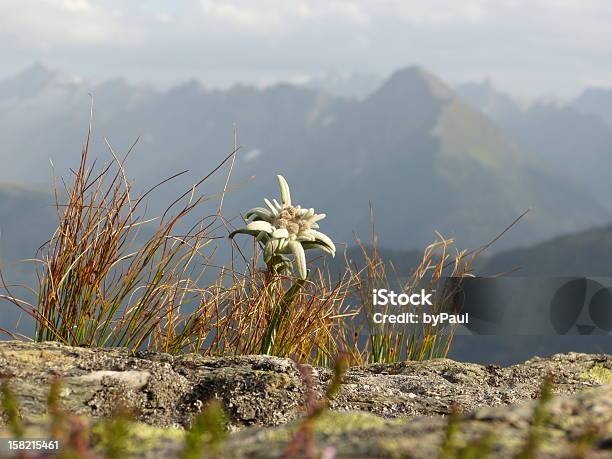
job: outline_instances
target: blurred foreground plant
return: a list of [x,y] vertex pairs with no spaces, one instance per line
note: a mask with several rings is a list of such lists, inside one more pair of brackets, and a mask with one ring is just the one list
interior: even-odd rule
[[[348,361],[346,355],[340,354],[335,358],[334,371],[333,376],[322,399],[317,400],[311,369],[297,362],[295,362],[305,387],[305,411],[303,419],[300,421],[291,441],[285,450],[282,459],[292,459],[296,458],[313,459],[323,456],[316,453],[316,445],[314,439],[314,434],[316,421],[329,410],[330,402],[338,392],[340,390],[343,378],[348,368]],[[331,454],[326,454],[335,458],[335,451],[327,450]]]
[[[11,439],[23,439],[29,427],[40,435],[39,429],[43,427],[43,435],[49,440],[58,442],[59,449],[42,452],[21,452],[7,456],[22,459],[118,459],[146,453],[146,444],[141,437],[139,424],[128,410],[119,406],[110,416],[99,419],[87,419],[64,411],[61,405],[61,380],[53,380],[49,389],[47,404],[49,419],[39,417],[29,426],[30,420],[21,420],[17,398],[10,386],[10,380],[3,377],[0,392],[0,433],[4,439],[8,433]],[[219,458],[219,451],[227,435],[226,416],[221,403],[215,399],[193,420],[191,427],[185,430],[182,440],[182,449],[178,455],[181,459],[207,458],[214,459]],[[3,431],[3,418],[6,418],[7,431]],[[0,457],[6,457],[4,451],[0,451]]]
[[193,421],[190,429],[186,432],[184,449],[181,454],[181,459],[190,459],[215,458],[219,458],[219,451],[227,435],[227,418],[220,400],[212,400],[204,409]]

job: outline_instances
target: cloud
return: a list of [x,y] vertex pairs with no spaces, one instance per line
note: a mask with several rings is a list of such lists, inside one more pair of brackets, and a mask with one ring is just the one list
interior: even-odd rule
[[415,0],[411,1],[391,0],[381,8],[377,8],[374,4],[370,3],[369,14],[381,17],[396,18],[407,23],[421,27],[440,27],[453,26],[459,24],[475,24],[486,20],[489,2],[485,0],[464,0],[460,1],[450,0]]
[[201,0],[200,4],[205,18],[209,23],[224,27],[234,27],[242,33],[254,33],[260,35],[270,35],[289,34],[312,27],[368,27],[375,21],[383,21],[389,19],[400,20],[408,24],[423,26],[442,26],[460,23],[474,23],[484,19],[492,3],[486,0],[403,0],[295,0],[282,2],[275,0]]
[[200,2],[205,21],[210,25],[215,26],[219,29],[231,27],[243,34],[251,33],[262,36],[269,36],[289,34],[313,26],[349,25],[354,26],[363,26],[368,24],[369,18],[366,3],[344,0],[294,0],[290,1],[260,0],[256,2],[247,0],[201,0]]
[[358,27],[381,26],[390,21],[422,28],[455,28],[461,26],[475,26],[492,22],[513,25],[518,31],[522,23],[535,21],[547,23],[552,18],[560,25],[566,23],[579,24],[575,29],[584,28],[585,22],[597,24],[597,28],[608,27],[603,18],[612,15],[612,3],[607,0],[401,0],[293,0],[289,1],[267,0],[200,0],[201,10],[207,22],[220,28],[234,28],[245,34],[253,33],[262,35],[293,34],[323,26],[343,28],[347,26]]
[[489,76],[504,83],[506,89],[533,92],[544,90],[574,91],[585,81],[605,81],[612,73],[612,29],[608,25],[612,12],[612,2],[608,0],[183,0],[174,2],[160,0],[0,0],[0,49],[6,66],[24,65],[38,58],[51,64],[67,65],[73,73],[82,73],[83,66],[97,77],[122,75],[133,79],[169,82],[192,77],[202,78],[213,85],[228,85],[236,81],[275,81],[298,75],[314,75],[329,71],[386,74],[406,64],[422,65],[452,82]]
[[202,9],[206,19],[222,28],[228,25],[249,33],[255,32],[259,34],[276,33],[285,31],[283,17],[277,13],[269,12],[261,8],[253,8],[247,5],[242,6],[238,4],[240,2],[222,2],[211,0],[202,0]]
[[46,48],[57,46],[83,47],[95,45],[139,43],[140,34],[134,24],[129,22],[120,10],[108,7],[104,2],[88,0],[16,0],[0,2],[0,35],[3,39],[21,47]]

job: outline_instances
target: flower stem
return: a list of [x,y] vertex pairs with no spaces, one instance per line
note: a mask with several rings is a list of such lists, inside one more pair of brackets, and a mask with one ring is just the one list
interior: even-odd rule
[[291,307],[297,295],[306,282],[306,279],[299,279],[283,294],[281,299],[277,302],[277,282],[282,286],[282,280],[276,271],[275,267],[268,267],[268,272],[266,276],[266,280],[269,296],[274,305],[274,311],[270,322],[264,336],[260,350],[260,354],[272,355],[275,347],[276,338],[279,330],[288,318]]

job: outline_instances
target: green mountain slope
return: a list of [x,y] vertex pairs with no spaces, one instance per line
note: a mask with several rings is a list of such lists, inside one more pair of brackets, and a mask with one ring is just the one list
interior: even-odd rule
[[489,82],[460,85],[458,90],[462,97],[475,108],[485,114],[493,120],[506,132],[538,163],[540,169],[544,169],[562,178],[569,183],[587,190],[600,201],[608,209],[612,209],[612,202],[608,197],[612,192],[612,183],[609,179],[612,168],[612,126],[610,122],[612,111],[612,91],[603,89],[587,89],[576,99],[570,103],[562,104],[556,102],[542,101],[523,107],[504,93],[497,91]]
[[[589,194],[571,186],[543,170],[529,158],[492,122],[460,100],[450,88],[434,76],[418,68],[408,68],[394,74],[389,81],[367,99],[335,115],[336,121],[321,136],[316,148],[305,158],[301,170],[307,170],[310,163],[317,165],[319,200],[331,216],[352,224],[362,234],[367,234],[367,202],[372,202],[382,243],[388,247],[416,248],[432,239],[435,230],[457,238],[460,245],[477,246],[492,238],[527,208],[534,209],[497,247],[537,241],[561,232],[567,232],[608,221],[608,214]],[[300,172],[289,172],[289,179],[299,180]],[[357,210],[361,211],[360,220],[356,217]]]
[[516,270],[514,275],[525,276],[612,276],[612,226],[608,225],[572,234],[557,237],[542,243],[528,247],[504,251],[493,256],[486,264],[483,269],[483,273],[491,275]]

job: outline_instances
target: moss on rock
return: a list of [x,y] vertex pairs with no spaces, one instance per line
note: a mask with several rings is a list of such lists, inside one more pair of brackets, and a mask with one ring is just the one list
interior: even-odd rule
[[612,369],[604,367],[603,365],[594,365],[592,368],[582,374],[581,377],[587,380],[595,382],[599,384],[612,384]]

